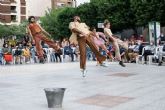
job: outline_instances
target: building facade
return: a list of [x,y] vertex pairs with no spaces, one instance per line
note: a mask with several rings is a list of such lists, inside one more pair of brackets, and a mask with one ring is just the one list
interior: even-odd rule
[[27,18],[26,9],[26,1],[24,0],[0,0],[0,23],[3,24],[9,25],[12,24],[18,24],[22,21],[23,21]]
[[77,0],[0,0],[0,24],[10,25],[13,24],[19,24],[30,16],[34,16],[38,18],[45,15],[46,11],[48,11],[50,9],[55,9],[63,7],[76,7],[77,2],[75,1]]

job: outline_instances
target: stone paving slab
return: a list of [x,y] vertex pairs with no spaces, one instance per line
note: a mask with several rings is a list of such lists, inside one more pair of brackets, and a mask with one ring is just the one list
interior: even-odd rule
[[163,66],[159,67],[155,65],[128,64],[126,68],[121,67],[116,63],[109,63],[109,67],[105,68],[104,67],[96,66],[96,62],[87,62],[88,71],[86,79],[81,77],[81,73],[79,69],[79,62],[73,63],[55,63],[43,64],[29,65],[7,66],[0,66],[0,110],[52,110],[47,108],[47,102],[43,88],[57,88],[55,87],[67,88],[64,97],[63,108],[57,110],[165,110],[165,67]]

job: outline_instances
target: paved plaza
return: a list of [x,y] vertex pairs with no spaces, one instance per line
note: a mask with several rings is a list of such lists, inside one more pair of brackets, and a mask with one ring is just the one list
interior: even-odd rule
[[67,88],[65,94],[63,102],[63,106],[62,110],[165,110],[165,66],[157,67],[159,66],[153,65],[131,64],[127,64],[126,68],[121,67],[116,63],[109,63],[109,67],[104,67],[96,66],[96,62],[87,62],[88,68],[88,73],[86,78],[81,78],[81,73],[79,69],[79,62],[73,63],[52,63],[31,65],[5,66],[0,66],[0,110],[55,110],[53,109],[48,109],[45,94],[43,88]]

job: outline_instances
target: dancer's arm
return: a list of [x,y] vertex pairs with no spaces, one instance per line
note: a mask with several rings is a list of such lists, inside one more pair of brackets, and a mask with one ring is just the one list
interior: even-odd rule
[[107,40],[104,34],[104,33],[101,32],[97,32],[99,36],[101,36],[102,39],[107,42]]
[[51,35],[44,29],[39,25],[41,24],[38,24],[38,25],[44,34],[48,35],[47,36],[51,37]]
[[34,36],[32,34],[30,28],[29,30],[29,26],[27,26],[26,30],[27,28],[27,33],[30,35],[31,39],[31,40],[34,44]]
[[80,35],[88,36],[80,30],[76,28],[75,24],[73,23],[75,22],[71,22],[69,25],[69,29],[73,32],[79,35],[82,34]]

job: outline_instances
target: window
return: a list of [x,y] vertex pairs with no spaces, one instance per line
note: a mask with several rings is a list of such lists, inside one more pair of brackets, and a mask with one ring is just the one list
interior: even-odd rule
[[10,8],[12,13],[16,13],[16,6],[11,6]]

